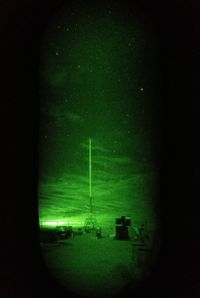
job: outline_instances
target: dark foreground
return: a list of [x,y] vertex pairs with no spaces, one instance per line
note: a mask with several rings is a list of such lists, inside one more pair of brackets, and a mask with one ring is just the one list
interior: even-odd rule
[[140,278],[141,274],[144,270],[144,264],[139,264],[138,259],[138,252],[132,241],[124,241],[114,240],[114,238],[109,236],[97,239],[95,233],[92,232],[52,244],[47,244],[43,245],[43,252],[46,263],[57,280],[75,294],[79,294],[83,297],[116,297],[122,289],[129,283],[136,284],[136,279]]

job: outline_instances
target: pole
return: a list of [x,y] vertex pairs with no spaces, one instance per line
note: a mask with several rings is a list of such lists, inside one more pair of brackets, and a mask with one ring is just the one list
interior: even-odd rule
[[90,202],[91,200],[92,195],[91,182],[91,177],[92,179],[91,172],[91,138],[89,138],[89,190]]

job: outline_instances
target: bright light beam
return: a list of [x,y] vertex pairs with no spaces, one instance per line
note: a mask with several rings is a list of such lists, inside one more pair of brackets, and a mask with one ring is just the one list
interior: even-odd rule
[[92,171],[91,166],[91,138],[89,138],[89,195],[91,199],[92,195],[92,188],[91,185],[92,187],[91,183],[92,173],[91,169]]

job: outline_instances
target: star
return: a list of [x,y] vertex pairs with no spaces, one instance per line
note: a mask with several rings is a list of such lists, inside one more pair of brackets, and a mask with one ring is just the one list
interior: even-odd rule
[[55,53],[57,57],[59,54],[58,52]]
[[143,91],[144,90],[141,86],[140,90]]

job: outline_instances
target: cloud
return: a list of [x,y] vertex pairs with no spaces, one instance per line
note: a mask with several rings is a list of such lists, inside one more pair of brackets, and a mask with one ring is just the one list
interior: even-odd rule
[[105,164],[103,163],[108,163],[114,165],[112,166],[119,165],[126,165],[130,163],[131,161],[132,160],[128,157],[124,156],[105,156],[95,155],[93,159],[94,164],[95,162]]
[[68,112],[66,115],[67,120],[71,122],[72,123],[78,124],[83,122],[83,120],[81,116],[76,113],[72,112]]
[[[103,153],[109,153],[110,151],[110,153],[112,152],[108,149],[102,146],[98,145],[95,144],[94,146],[92,143],[92,152],[98,153],[96,152]],[[85,149],[88,150],[88,143],[82,143],[81,142],[80,147]]]
[[[129,156],[118,155],[118,156],[114,154],[113,153],[112,151],[102,146],[96,145],[94,146],[92,146],[92,165],[93,167],[100,166],[102,169],[102,167],[106,169],[111,167],[114,168],[122,166],[129,166],[131,163],[131,158],[127,157]],[[88,150],[88,144],[84,143],[81,143],[80,146],[82,148]],[[84,160],[88,161],[89,159],[88,155],[82,155],[84,156]]]
[[[152,208],[149,202],[152,196],[155,182],[155,173],[134,173],[129,170],[130,159],[125,156],[108,156],[100,153],[100,149],[103,154],[103,148],[99,147],[96,152],[96,156],[93,157],[92,174],[92,195],[97,212],[104,212],[108,213],[114,209],[117,213],[119,209],[124,215],[128,209],[133,210],[138,210]],[[53,179],[51,176],[41,182],[39,186],[39,208],[42,214],[46,213],[49,216],[63,216],[63,214],[70,214],[70,216],[77,216],[88,212],[89,202],[89,188],[87,171],[85,174],[80,172],[72,172],[68,171],[58,179]],[[102,166],[106,163],[107,167]]]
[[53,119],[56,124],[60,126],[66,125],[68,123],[75,124],[79,124],[83,123],[84,119],[79,114],[72,111],[66,111],[66,106],[62,103],[56,103],[58,104],[52,103],[48,103],[48,107],[46,108],[46,112],[51,119]]

